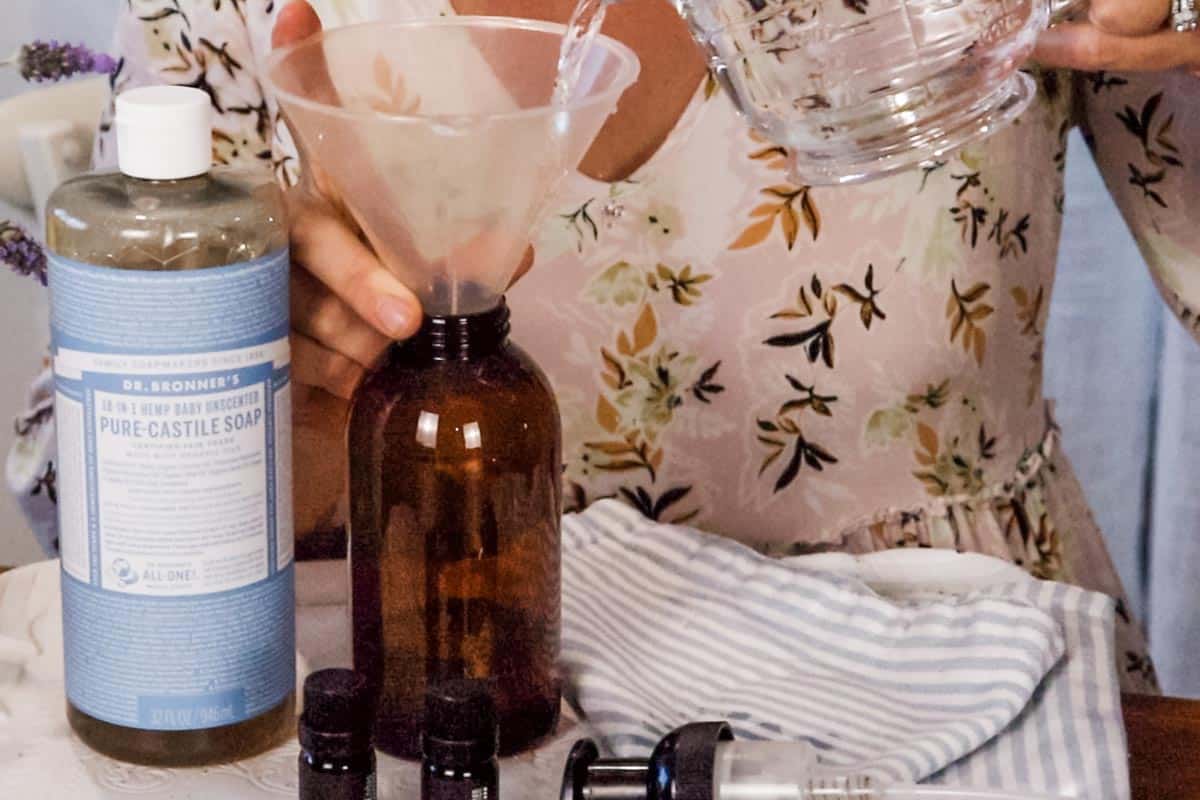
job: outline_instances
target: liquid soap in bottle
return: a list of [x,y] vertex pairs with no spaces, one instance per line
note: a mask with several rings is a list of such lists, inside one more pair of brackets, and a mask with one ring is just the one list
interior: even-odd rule
[[68,720],[81,739],[94,749],[120,759],[156,765],[195,765],[248,756],[276,744],[292,729],[295,672],[288,321],[289,262],[282,196],[268,172],[211,171],[211,101],[205,92],[180,86],[129,90],[116,100],[120,172],[85,176],[63,184],[49,200],[47,224],[58,455],[57,472]]

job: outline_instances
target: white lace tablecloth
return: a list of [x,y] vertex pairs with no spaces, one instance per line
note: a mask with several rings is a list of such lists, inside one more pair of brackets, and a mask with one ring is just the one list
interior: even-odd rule
[[[207,798],[237,800],[297,795],[296,744],[294,740],[261,756],[241,762],[199,769],[162,769],[128,765],[93,753],[72,736],[64,715],[58,563],[44,562],[0,575],[0,798],[66,798],[88,800],[136,795],[152,800]],[[842,555],[806,557],[812,566],[856,575],[884,594],[901,595],[915,590],[959,592],[989,583],[1008,583],[1026,579],[1022,571],[994,559],[936,551],[894,551],[856,559]],[[342,563],[310,563],[298,565],[297,577],[299,662],[302,676],[308,670],[349,665],[350,639],[346,600],[346,569]],[[567,712],[558,734],[538,750],[502,763],[502,792],[511,798],[556,798],[566,756],[574,740],[586,734]],[[381,756],[379,768],[380,797],[393,800],[418,796],[419,776],[416,765]]]
[[[125,764],[94,753],[72,736],[64,712],[58,562],[44,562],[0,575],[0,799],[41,798],[88,800],[136,795],[149,800],[193,800],[201,798],[236,800],[297,795],[297,742],[293,740],[265,754],[245,761],[197,769],[162,769]],[[300,673],[329,666],[349,666],[350,654],[345,567],[339,563],[306,563],[297,566],[297,639]],[[566,712],[557,736],[538,750],[503,763],[503,784],[509,797],[556,797],[563,765],[572,743],[583,734]],[[379,759],[380,798],[416,798],[420,779],[416,765],[381,755]]]

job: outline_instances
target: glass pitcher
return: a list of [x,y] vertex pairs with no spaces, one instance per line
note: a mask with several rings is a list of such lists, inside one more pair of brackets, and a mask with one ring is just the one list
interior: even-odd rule
[[697,41],[707,50],[713,70],[740,110],[758,131],[790,151],[792,179],[805,184],[838,184],[859,182],[913,167],[993,133],[1020,114],[1034,98],[1034,81],[1019,70],[1033,49],[1037,36],[1052,21],[1077,13],[1083,0],[677,0],[677,8],[688,22]]

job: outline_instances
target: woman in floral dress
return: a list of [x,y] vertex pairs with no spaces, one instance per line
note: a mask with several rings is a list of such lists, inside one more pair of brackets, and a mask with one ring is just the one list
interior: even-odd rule
[[[753,134],[709,75],[684,26],[666,0],[629,0],[612,8],[605,30],[639,52],[643,71],[534,241],[535,269],[511,292],[517,338],[549,373],[565,418],[566,497],[572,510],[604,497],[619,497],[655,520],[693,524],[780,555],[840,548],[861,553],[896,547],[936,547],[998,555],[1043,578],[1073,582],[1120,597],[1123,591],[1070,465],[1042,387],[1042,351],[1063,210],[1063,171],[1068,130],[1079,123],[1170,307],[1192,329],[1199,324],[1189,303],[1200,302],[1200,238],[1187,216],[1200,184],[1200,79],[1174,67],[1200,65],[1200,35],[1164,31],[1169,0],[1095,0],[1090,20],[1055,29],[1038,46],[1041,62],[1094,69],[1077,72],[1030,66],[1041,91],[1031,109],[1002,133],[924,168],[853,188],[812,188],[789,183],[783,151]],[[294,192],[293,376],[306,389],[297,399],[298,531],[337,526],[342,468],[328,461],[341,447],[346,398],[390,341],[413,333],[420,308],[311,185]],[[294,183],[300,165],[258,71],[270,47],[310,33],[321,25],[307,5],[267,0],[127,0],[117,34],[123,65],[114,78],[115,91],[154,82],[208,89],[220,118],[213,153],[217,162],[260,162]],[[569,0],[377,0],[315,3],[325,24],[441,13],[492,13],[566,20]],[[53,474],[49,416],[35,407],[14,455],[30,515],[47,520],[45,476]],[[1119,605],[1119,665],[1126,688],[1152,690],[1155,681],[1140,630]],[[114,162],[107,121],[97,146],[100,165]]]

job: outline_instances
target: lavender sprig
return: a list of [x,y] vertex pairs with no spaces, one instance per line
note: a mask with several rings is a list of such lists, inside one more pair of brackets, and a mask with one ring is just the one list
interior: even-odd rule
[[26,233],[23,229],[7,220],[0,220],[0,263],[6,264],[14,271],[22,275],[36,277],[44,287],[47,283],[47,265],[45,253],[40,244]]
[[111,75],[117,68],[117,61],[107,54],[94,52],[84,45],[73,45],[66,43],[36,41],[21,47],[16,55],[1,64],[16,66],[24,80],[34,82],[53,82],[77,75],[93,73]]

